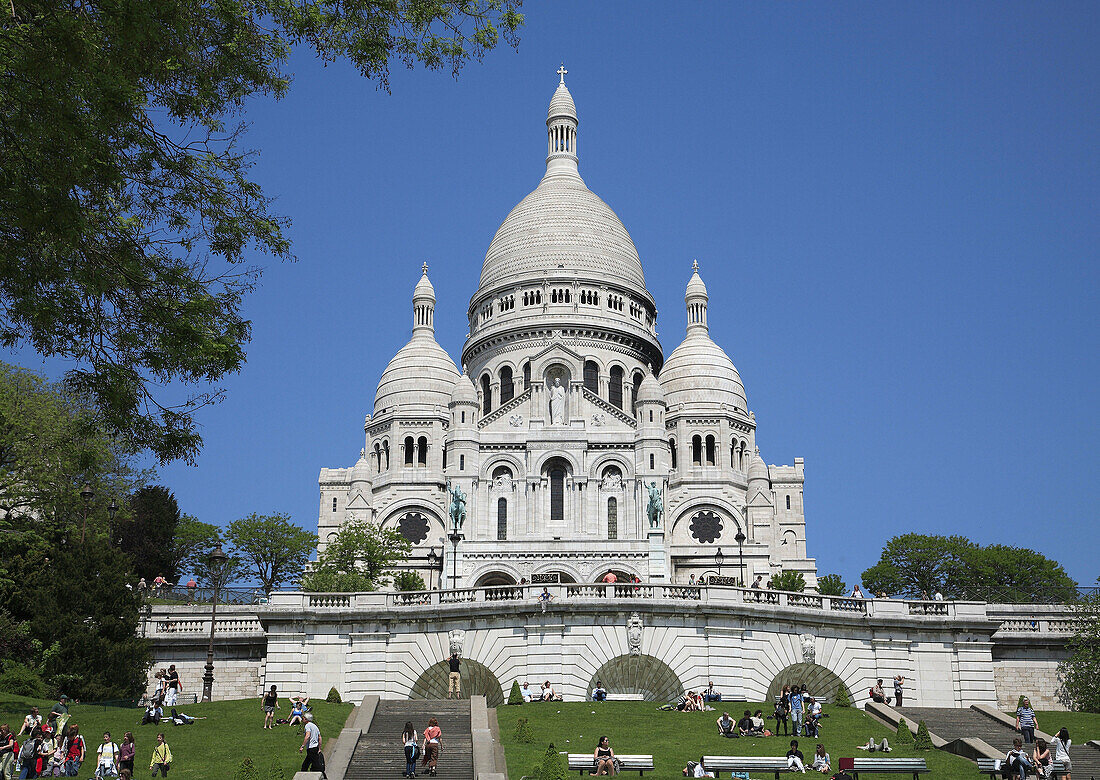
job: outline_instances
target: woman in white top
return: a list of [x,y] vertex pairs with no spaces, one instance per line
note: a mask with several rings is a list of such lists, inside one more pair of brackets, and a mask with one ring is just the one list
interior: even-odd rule
[[1054,754],[1054,761],[1059,762],[1064,762],[1065,768],[1065,772],[1063,776],[1066,780],[1071,780],[1071,761],[1069,751],[1071,743],[1070,736],[1067,727],[1062,727],[1052,741],[1052,745]]
[[831,772],[831,760],[829,755],[820,742],[816,747],[812,768],[813,769],[827,775]]
[[405,723],[401,738],[406,761],[406,768],[403,776],[406,778],[414,778],[417,757],[418,737],[417,732],[411,721]]

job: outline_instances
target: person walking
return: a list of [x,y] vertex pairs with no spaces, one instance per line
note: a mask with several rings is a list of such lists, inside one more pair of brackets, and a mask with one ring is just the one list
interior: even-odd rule
[[262,699],[262,703],[264,714],[264,720],[263,729],[269,729],[273,728],[275,710],[280,708],[278,701],[277,686],[271,685],[269,691],[263,694]]
[[175,665],[171,663],[165,676],[165,685],[166,691],[165,706],[172,707],[176,705],[179,693],[183,691],[183,687],[180,681],[180,677]]
[[411,721],[405,723],[405,726],[401,736],[406,762],[406,768],[403,776],[406,778],[416,778],[415,772],[418,744],[418,735]]
[[14,772],[16,739],[10,728],[9,724],[5,723],[0,726],[0,779],[5,780],[10,780]]
[[119,749],[117,744],[111,740],[111,736],[109,732],[104,732],[103,741],[97,750],[97,767],[95,773],[95,777],[99,778],[118,775],[117,766]]
[[802,725],[803,721],[803,699],[801,691],[796,688],[791,692],[790,716],[794,736],[801,736]]
[[136,746],[132,732],[128,731],[124,734],[123,740],[119,747],[119,770],[128,769],[132,774],[134,770],[136,751]]
[[65,744],[65,776],[76,777],[85,758],[86,752],[86,745],[83,736],[79,734],[79,728],[77,724],[73,724],[69,726]]
[[171,751],[162,732],[157,735],[157,744],[153,750],[150,766],[152,772],[152,776],[156,777],[159,772],[163,777],[167,777],[170,769],[173,758]]
[[315,771],[320,772],[323,778],[327,778],[323,756],[320,751],[321,743],[321,733],[319,728],[314,722],[314,717],[312,713],[306,713],[305,718],[304,735],[302,744],[299,748],[299,753],[306,753],[300,771]]
[[1052,740],[1052,746],[1054,749],[1054,761],[1064,763],[1065,769],[1063,776],[1064,780],[1071,780],[1071,773],[1072,765],[1069,750],[1071,745],[1071,741],[1068,729],[1063,726]]
[[448,660],[449,669],[448,682],[448,699],[455,698],[461,698],[461,677],[460,673],[461,667],[460,658],[457,652],[452,652]]
[[18,776],[19,780],[38,777],[37,766],[39,747],[41,740],[41,728],[36,726],[21,746],[18,755],[19,772]]
[[1035,732],[1038,728],[1037,717],[1028,698],[1024,697],[1016,713],[1016,730],[1020,732],[1024,743],[1030,744],[1035,742]]
[[428,725],[423,734],[423,763],[428,775],[435,776],[437,771],[437,764],[442,744],[441,739],[442,733],[437,720],[435,717],[429,719]]
[[905,677],[899,674],[894,677],[893,683],[896,706],[899,708],[903,706],[903,688]]

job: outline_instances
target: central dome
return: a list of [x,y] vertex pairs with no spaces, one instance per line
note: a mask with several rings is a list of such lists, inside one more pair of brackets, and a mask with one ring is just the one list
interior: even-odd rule
[[480,279],[480,289],[543,274],[564,275],[611,280],[634,288],[647,297],[643,269],[638,253],[625,227],[610,207],[587,188],[579,175],[548,175],[507,216],[497,231],[487,251]]

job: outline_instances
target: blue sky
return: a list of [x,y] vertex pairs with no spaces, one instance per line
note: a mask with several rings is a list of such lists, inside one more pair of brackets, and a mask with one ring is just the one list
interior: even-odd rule
[[[250,103],[248,145],[262,152],[253,173],[292,221],[296,264],[271,264],[245,308],[254,328],[247,366],[226,382],[229,400],[200,414],[206,445],[196,467],[174,464],[159,473],[187,512],[220,525],[252,512],[288,512],[305,527],[317,526],[317,470],[355,462],[380,372],[411,334],[411,290],[426,260],[439,298],[436,316],[439,341],[457,360],[466,328],[464,315],[490,238],[511,207],[537,184],[545,163],[545,112],[563,60],[578,110],[581,174],[631,231],[660,312],[657,327],[667,356],[684,335],[683,290],[696,257],[710,292],[710,330],[741,371],[765,460],[781,464],[805,457],[808,546],[822,573],[840,572],[851,584],[892,535],[913,530],[1042,549],[1085,584],[1096,580],[1098,311],[1100,6],[1095,3],[530,3],[518,53],[503,47],[453,80],[448,73],[394,70],[391,96],[377,90],[344,64],[324,66],[304,50],[291,59],[295,82],[287,99]],[[42,367],[25,353],[17,362]]]

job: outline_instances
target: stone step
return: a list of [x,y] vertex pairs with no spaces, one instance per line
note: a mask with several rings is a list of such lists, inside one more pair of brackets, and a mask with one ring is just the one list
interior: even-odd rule
[[[442,731],[443,748],[437,765],[437,777],[449,780],[473,780],[472,744],[469,700],[384,700],[379,702],[368,732],[360,736],[345,776],[346,780],[366,780],[400,778],[405,770],[404,752],[400,737],[406,722],[411,722],[420,735],[426,727],[429,718],[435,717]],[[418,760],[418,774],[423,775],[422,764]]]

